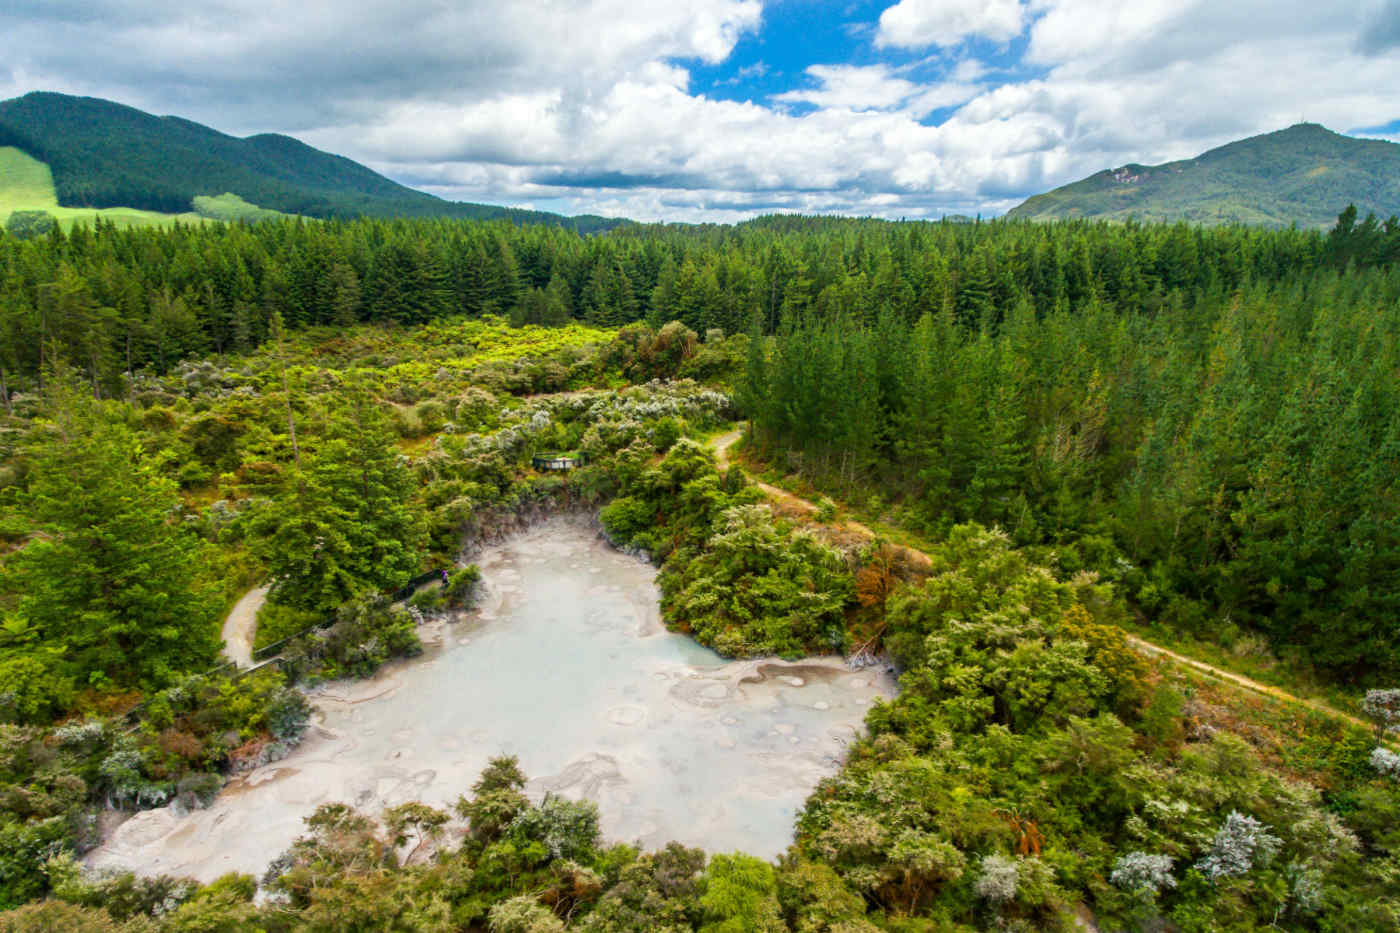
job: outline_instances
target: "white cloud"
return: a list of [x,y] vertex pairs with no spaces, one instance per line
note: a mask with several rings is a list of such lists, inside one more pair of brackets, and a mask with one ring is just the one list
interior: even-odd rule
[[920,89],[913,82],[894,76],[888,66],[813,65],[806,68],[806,73],[820,82],[820,88],[796,90],[775,95],[774,100],[793,103],[807,103],[822,107],[855,111],[892,109],[912,96]]
[[[917,217],[1005,210],[1028,194],[1128,161],[1157,162],[1189,156],[1241,136],[1281,128],[1304,116],[1337,129],[1386,124],[1400,115],[1392,89],[1400,85],[1400,50],[1390,39],[1397,0],[1234,0],[1142,0],[1127,6],[1092,0],[897,2],[881,15],[874,43],[888,50],[885,63],[813,62],[800,87],[757,102],[720,100],[695,87],[688,62],[721,62],[763,22],[759,0],[679,0],[661,5],[602,0],[340,2],[304,0],[267,15],[267,5],[249,0],[171,6],[151,0],[13,0],[0,15],[0,92],[47,88],[115,98],[159,113],[178,113],[234,133],[281,130],[448,197],[502,203],[567,203],[574,212],[614,213],[643,219],[734,220],[775,209]],[[1003,41],[1022,33],[1030,42],[1024,63],[978,60],[967,38]],[[950,47],[906,66],[908,48]],[[953,114],[936,127],[920,121],[950,108]],[[816,109],[795,117],[797,102]]]
[[406,100],[450,103],[568,88],[571,100],[582,101],[659,62],[692,58],[712,64],[725,60],[741,36],[760,27],[761,0],[673,0],[643,5],[625,0],[515,0],[509,3],[426,0],[303,0],[271,7],[263,0],[229,0],[200,4],[174,4],[167,0],[97,0],[88,7],[73,0],[12,0],[0,18],[0,70],[22,71],[32,79],[83,84],[93,93],[190,116],[236,130],[262,129],[273,114],[286,129],[300,129],[376,113]]
[[881,13],[875,43],[880,46],[919,49],[935,46],[946,47],[956,45],[969,37],[979,37],[1001,42],[1009,40],[1021,34],[1026,24],[1027,8],[1018,0],[902,0]]

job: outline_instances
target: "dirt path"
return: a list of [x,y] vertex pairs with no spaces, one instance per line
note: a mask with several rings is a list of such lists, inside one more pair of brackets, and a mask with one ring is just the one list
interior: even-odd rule
[[[762,482],[749,475],[750,481],[772,499],[790,506],[795,510],[805,513],[815,512],[819,509],[814,503],[774,486]],[[710,443],[716,458],[717,465],[721,472],[727,470],[730,465],[728,451],[742,436],[742,430],[735,430],[712,439]]]
[[[750,481],[772,499],[797,512],[808,514],[818,511],[818,506],[810,501],[780,488],[764,483],[749,475]],[[727,451],[742,437],[742,430],[736,430],[712,439],[710,443],[715,454],[718,467],[722,471],[728,469],[730,462]],[[930,567],[932,562],[928,555],[916,549],[892,543],[891,547],[902,553],[912,565],[924,568]],[[877,538],[877,533],[864,524],[851,520],[845,520],[839,523],[840,528],[865,538]]]
[[1226,670],[1178,653],[1129,634],[1126,641],[1140,654],[1162,657],[1206,675],[1282,701],[1302,705],[1321,713],[1340,718],[1370,731],[1375,727],[1372,723],[1339,710],[1327,704],[1294,695],[1280,688],[1258,682],[1239,674]]
[[[1130,634],[1126,637],[1130,645],[1141,654],[1162,657],[1200,673],[1275,699],[1298,704],[1322,713],[1340,718],[1367,729],[1373,728],[1371,723],[1321,702],[1299,697],[1279,688],[1261,683],[1244,676],[1183,655]],[[817,506],[808,500],[750,477],[754,484],[773,499],[803,513],[817,512]],[[724,471],[731,464],[727,452],[742,436],[742,430],[735,430],[710,440],[710,444],[715,454],[718,467]],[[847,521],[842,523],[842,528],[867,537],[876,537],[872,530],[859,522]],[[932,562],[926,553],[912,548],[898,546],[908,555],[923,566],[930,566]]]
[[224,656],[242,668],[252,667],[252,651],[256,627],[256,617],[268,594],[268,586],[261,586],[248,591],[234,606],[223,624],[222,637],[224,644]]

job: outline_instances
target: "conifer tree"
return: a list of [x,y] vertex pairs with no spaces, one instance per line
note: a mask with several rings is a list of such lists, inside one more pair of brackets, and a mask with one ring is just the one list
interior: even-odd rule
[[21,513],[34,523],[35,533],[6,564],[12,587],[21,595],[17,614],[36,643],[63,648],[61,663],[82,681],[165,686],[180,673],[212,664],[218,650],[217,621],[219,597],[202,578],[202,544],[178,519],[180,503],[174,482],[161,476],[127,424],[73,383],[71,375],[61,370],[50,382],[45,403],[48,421],[37,429],[28,450],[31,481],[20,497]]
[[303,487],[286,493],[267,505],[254,521],[255,548],[272,573],[274,600],[304,609],[329,610],[363,592],[397,588],[419,568],[427,537],[422,518],[408,504],[414,480],[396,451],[383,409],[363,385],[346,385],[340,406],[331,412],[320,448],[304,455]]

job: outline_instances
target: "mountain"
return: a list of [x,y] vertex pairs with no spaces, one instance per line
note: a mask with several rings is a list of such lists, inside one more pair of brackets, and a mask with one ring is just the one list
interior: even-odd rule
[[59,205],[68,208],[131,208],[175,214],[190,211],[195,198],[232,194],[263,209],[323,218],[357,216],[498,219],[569,226],[586,233],[604,230],[623,222],[595,216],[574,217],[481,204],[450,202],[399,184],[347,158],[323,152],[290,137],[270,133],[240,139],[178,117],[158,117],[111,101],[43,92],[0,102],[0,147],[15,147],[50,167]]
[[1082,217],[1123,220],[1184,221],[1207,224],[1240,223],[1274,227],[1330,227],[1347,204],[1354,203],[1363,217],[1371,211],[1384,218],[1400,212],[1400,144],[1343,136],[1316,124],[1303,123],[1276,132],[1248,138],[1209,151],[1193,159],[1152,166],[1129,164],[1031,198],[1008,213],[1009,217],[1042,220]]

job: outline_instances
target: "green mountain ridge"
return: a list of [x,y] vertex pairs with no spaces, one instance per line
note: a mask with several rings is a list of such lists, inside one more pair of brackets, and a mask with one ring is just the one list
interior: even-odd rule
[[1362,216],[1372,212],[1383,218],[1400,212],[1400,144],[1345,136],[1317,124],[1301,123],[1286,129],[1233,142],[1191,159],[1150,166],[1128,164],[1030,198],[1007,213],[1007,217],[1038,220],[1084,218],[1220,224],[1239,223],[1272,227],[1330,227],[1347,204],[1355,204]]
[[264,209],[321,218],[356,216],[483,219],[567,226],[586,233],[607,230],[626,221],[589,215],[576,217],[482,204],[448,201],[397,183],[348,158],[321,151],[291,137],[266,133],[240,139],[176,116],[159,117],[112,101],[46,92],[37,92],[0,102],[0,147],[13,146],[50,166],[59,204],[66,208],[131,208],[175,214],[189,211],[194,198],[233,194]]

